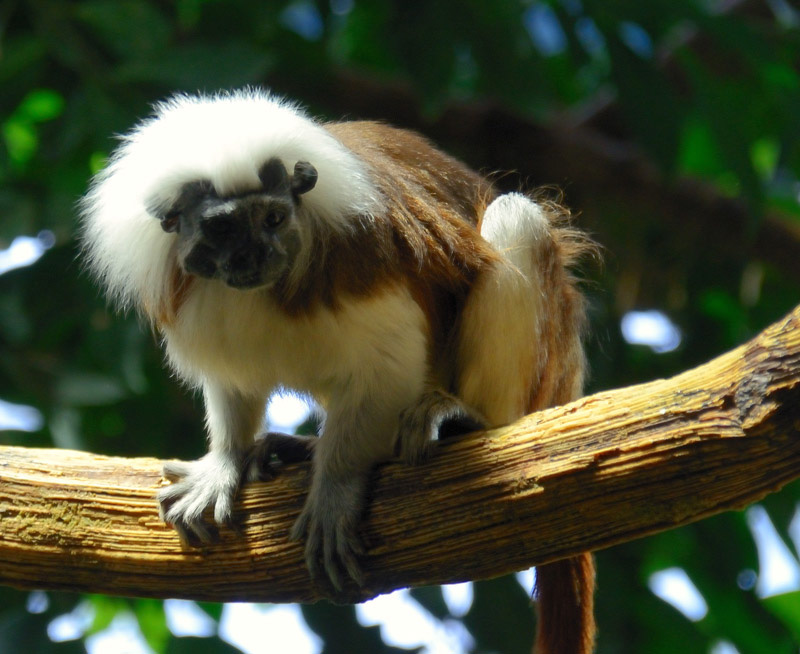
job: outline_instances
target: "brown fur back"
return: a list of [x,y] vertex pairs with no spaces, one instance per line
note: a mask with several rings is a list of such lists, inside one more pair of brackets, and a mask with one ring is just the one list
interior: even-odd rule
[[325,128],[366,163],[387,208],[381,216],[353,218],[354,230],[346,235],[328,234],[329,240],[319,239],[321,251],[315,254],[311,268],[301,288],[280,297],[288,311],[302,311],[318,302],[335,307],[336,297],[369,294],[379,285],[403,279],[429,320],[432,356],[440,358],[448,350],[453,328],[470,288],[481,271],[497,256],[478,234],[476,226],[486,206],[495,196],[494,188],[479,175],[460,162],[438,150],[417,134],[372,122],[343,122],[327,124]]

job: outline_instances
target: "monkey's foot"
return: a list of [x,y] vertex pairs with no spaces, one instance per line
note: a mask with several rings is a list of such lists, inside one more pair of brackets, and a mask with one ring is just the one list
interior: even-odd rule
[[[233,502],[241,480],[241,462],[233,457],[211,452],[195,462],[169,462],[164,465],[163,475],[173,483],[158,491],[159,512],[162,519],[173,526],[185,542],[196,546],[200,542],[209,542],[217,537],[217,525],[233,526]],[[209,524],[204,515],[207,510],[212,511],[213,524]]]
[[275,432],[268,432],[258,437],[246,456],[244,477],[246,481],[262,481],[270,479],[275,475],[271,464],[273,456],[283,463],[293,463],[310,460],[319,438],[314,436],[291,435]]
[[419,464],[428,458],[433,449],[435,441],[459,434],[479,430],[485,426],[485,420],[476,412],[468,407],[457,397],[438,389],[427,391],[414,406],[401,412],[398,433],[397,447],[399,456],[410,464]]
[[313,485],[302,512],[291,530],[290,540],[300,540],[306,536],[305,555],[306,564],[312,577],[318,578],[325,575],[339,594],[343,591],[347,576],[361,587],[365,580],[357,557],[365,553],[365,548],[357,529],[361,520],[364,506],[367,481],[365,476],[354,474],[352,478]]

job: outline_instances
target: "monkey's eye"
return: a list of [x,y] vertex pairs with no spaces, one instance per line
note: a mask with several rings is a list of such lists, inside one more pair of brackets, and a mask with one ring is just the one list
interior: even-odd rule
[[165,232],[176,232],[179,230],[181,213],[178,209],[172,209],[163,216],[160,223],[162,228]]
[[285,211],[278,209],[273,209],[268,212],[264,220],[265,224],[268,228],[275,228],[285,221],[286,217]]

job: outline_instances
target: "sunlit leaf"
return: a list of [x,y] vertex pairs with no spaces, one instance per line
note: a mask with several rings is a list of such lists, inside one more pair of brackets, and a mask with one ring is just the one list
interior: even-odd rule
[[162,601],[153,600],[137,599],[132,604],[135,616],[144,637],[148,644],[157,652],[163,651],[171,636],[167,623]]
[[60,115],[63,111],[65,103],[63,96],[58,92],[48,89],[35,89],[28,94],[19,105],[15,113],[21,119],[27,120],[31,122],[41,122],[51,120]]
[[679,160],[679,169],[681,173],[706,177],[713,177],[719,175],[724,169],[724,165],[719,155],[712,132],[705,119],[693,116],[687,119],[682,126]]
[[129,610],[125,601],[119,598],[99,595],[93,595],[89,597],[94,615],[93,621],[88,630],[87,635],[98,633],[108,628],[114,619],[119,613]]
[[17,166],[21,166],[29,162],[35,154],[38,147],[39,141],[37,133],[34,127],[31,123],[15,118],[11,118],[2,125],[2,132],[5,143],[11,162]]
[[777,141],[773,139],[763,138],[754,142],[751,147],[751,156],[754,169],[762,179],[770,179],[774,174],[779,160],[780,152],[780,147]]

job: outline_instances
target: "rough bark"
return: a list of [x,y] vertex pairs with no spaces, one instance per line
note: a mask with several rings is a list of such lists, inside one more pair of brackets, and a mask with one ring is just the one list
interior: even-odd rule
[[[376,471],[371,507],[363,532],[369,544],[365,588],[351,589],[348,600],[363,599],[404,586],[487,578],[586,551],[602,548],[695,521],[720,511],[741,508],[800,476],[800,307],[744,346],[674,378],[602,393],[527,417],[507,427],[457,438],[442,444],[431,461],[415,468],[391,462]],[[159,520],[153,494],[162,483],[159,460],[113,458],[71,451],[2,447],[0,455],[0,583],[26,588],[47,588],[154,597],[179,597],[223,601],[314,601],[326,593],[308,579],[299,544],[287,541],[287,533],[303,502],[309,466],[288,466],[271,482],[246,486],[240,500],[241,535],[223,530],[220,542],[201,551],[183,548],[176,534]]]

